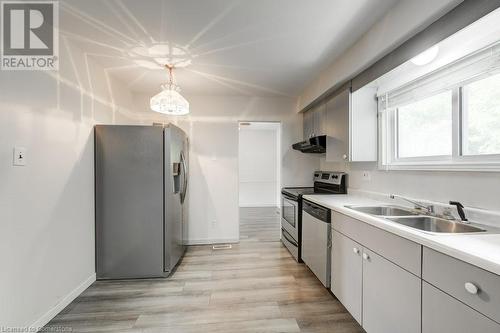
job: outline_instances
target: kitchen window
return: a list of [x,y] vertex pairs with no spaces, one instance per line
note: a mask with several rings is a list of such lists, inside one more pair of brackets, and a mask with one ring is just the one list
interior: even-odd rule
[[462,88],[462,109],[463,115],[462,144],[463,154],[468,156],[481,155],[500,154],[500,74],[497,74],[471,83],[466,85]]
[[424,157],[427,156],[450,156],[452,153],[452,95],[451,91],[446,91],[397,108],[397,152],[398,158]]
[[404,86],[378,96],[379,102],[379,165],[381,169],[450,170],[463,170],[500,171],[500,43],[499,43],[432,72]]

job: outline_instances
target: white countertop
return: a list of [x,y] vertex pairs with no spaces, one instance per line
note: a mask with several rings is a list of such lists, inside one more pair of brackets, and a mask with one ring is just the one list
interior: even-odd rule
[[500,234],[482,233],[470,234],[433,234],[424,232],[377,217],[356,211],[345,207],[347,205],[387,205],[387,202],[380,201],[358,195],[349,194],[347,195],[305,195],[304,198],[308,200],[343,214],[362,221],[371,225],[395,234],[435,250],[446,254],[499,275],[500,275]]

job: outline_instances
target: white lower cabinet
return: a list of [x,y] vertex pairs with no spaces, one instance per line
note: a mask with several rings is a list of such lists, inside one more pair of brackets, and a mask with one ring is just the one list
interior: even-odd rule
[[369,333],[421,333],[421,282],[420,278],[407,271],[337,231],[332,230],[332,256],[331,289],[333,293],[352,315],[363,327]]
[[363,270],[362,327],[369,333],[421,333],[421,280],[416,276],[403,269],[373,252],[363,248]]
[[362,246],[338,232],[332,231],[332,254],[331,289],[334,294],[350,313],[358,323],[362,324],[361,318],[362,312]]
[[500,325],[459,301],[424,281],[423,284],[423,291],[422,295],[423,299],[422,318],[422,333],[469,333],[473,332],[488,333],[496,333],[500,332]]
[[441,253],[418,244],[334,211],[332,217],[331,289],[333,293],[368,333],[500,333],[500,294],[499,290],[500,276]]

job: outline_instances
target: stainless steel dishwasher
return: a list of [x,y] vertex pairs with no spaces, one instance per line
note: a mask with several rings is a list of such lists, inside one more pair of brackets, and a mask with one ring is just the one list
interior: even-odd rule
[[331,217],[331,210],[304,199],[302,207],[302,259],[304,262],[317,277],[326,288],[330,287],[331,243],[331,235],[330,231]]

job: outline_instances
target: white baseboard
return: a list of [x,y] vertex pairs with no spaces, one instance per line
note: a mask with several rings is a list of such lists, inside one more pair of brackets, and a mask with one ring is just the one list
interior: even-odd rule
[[67,295],[61,299],[58,303],[30,326],[30,329],[34,329],[38,332],[40,330],[48,323],[68,305],[94,282],[96,281],[96,274],[94,273],[84,281],[77,287]]
[[192,239],[187,241],[186,240],[186,245],[206,245],[221,244],[225,244],[232,243],[230,244],[239,243],[239,239]]

